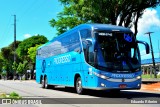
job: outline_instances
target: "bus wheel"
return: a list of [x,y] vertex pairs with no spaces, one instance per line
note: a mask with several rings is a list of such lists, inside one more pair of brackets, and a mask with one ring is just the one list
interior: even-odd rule
[[79,76],[76,81],[76,91],[78,94],[82,94],[83,90],[81,78]]
[[49,88],[48,81],[47,77],[45,77],[44,85],[45,89],[48,89]]
[[41,87],[44,88],[45,88],[45,82],[43,78],[41,80]]

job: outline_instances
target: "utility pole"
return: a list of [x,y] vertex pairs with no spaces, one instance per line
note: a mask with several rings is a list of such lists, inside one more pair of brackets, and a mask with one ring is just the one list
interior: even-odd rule
[[149,36],[150,44],[152,57],[153,66],[154,74],[154,78],[157,78],[155,65],[154,54],[153,50],[152,43],[150,35],[151,33],[155,33],[153,32],[147,32],[144,34],[148,34]]
[[14,62],[16,62],[16,15],[12,15],[14,16]]
[[160,58],[160,47],[159,44],[160,46],[159,41],[158,39],[158,44],[159,56],[159,60]]
[[[12,15],[14,16],[14,62],[16,62],[16,15]],[[16,71],[14,71],[13,76],[13,77],[15,81]]]

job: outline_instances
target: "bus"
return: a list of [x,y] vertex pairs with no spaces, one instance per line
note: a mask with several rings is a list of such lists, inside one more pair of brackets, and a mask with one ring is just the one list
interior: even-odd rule
[[41,46],[37,49],[36,60],[36,82],[41,84],[42,88],[48,88],[50,85],[57,86],[74,87],[78,94],[82,94],[85,89],[102,90],[120,90],[137,89],[141,89],[141,76],[142,74],[140,53],[139,49],[138,44],[143,44],[146,50],[146,54],[150,52],[148,43],[141,41],[137,41],[133,33],[130,29],[125,27],[106,24],[81,24],[70,30],[62,34]]

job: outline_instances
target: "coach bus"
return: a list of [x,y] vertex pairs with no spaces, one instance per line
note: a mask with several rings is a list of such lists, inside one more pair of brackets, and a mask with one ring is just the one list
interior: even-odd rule
[[140,89],[141,85],[141,74],[142,76],[141,63],[140,52],[137,44],[143,44],[146,50],[146,54],[150,53],[149,52],[149,45],[145,42],[136,40],[131,30],[127,28],[119,26],[104,24],[82,24],[62,34],[45,44],[41,46],[37,49],[36,62],[36,82],[41,84],[42,88],[47,88],[51,85],[56,86],[75,87],[77,93],[81,95],[84,91],[84,89],[105,90],[117,90]]

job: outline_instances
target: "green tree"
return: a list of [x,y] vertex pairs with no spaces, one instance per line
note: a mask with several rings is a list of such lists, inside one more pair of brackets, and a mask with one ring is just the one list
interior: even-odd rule
[[15,71],[17,71],[18,65],[15,61],[12,66],[12,69]]
[[34,47],[30,47],[28,50],[28,56],[31,60],[33,65],[31,74],[33,77],[34,73],[33,71],[35,70],[35,66],[36,56],[37,51],[36,51],[39,46],[40,46],[42,45],[37,45]]
[[30,47],[28,50],[28,55],[30,59],[31,59],[34,64],[36,60],[36,51],[39,46],[41,46],[41,44],[39,45],[34,46],[36,47]]
[[138,32],[137,27],[138,27],[138,23],[139,17],[140,19],[143,14],[145,9],[148,8],[153,8],[160,4],[160,0],[115,0],[59,0],[64,6],[64,7],[63,11],[58,14],[58,20],[53,19],[51,21],[50,19],[50,24],[52,27],[56,27],[56,28],[58,32],[57,34],[60,34],[77,25],[81,23],[104,23],[122,26],[129,27],[129,28],[133,26],[135,30],[135,37]]
[[19,57],[21,57],[23,59],[28,56],[28,49],[31,47],[33,47],[37,45],[46,43],[48,41],[46,37],[42,35],[36,35],[38,36],[33,36],[22,41],[19,45],[16,51]]
[[3,69],[2,70],[4,60],[1,52],[0,53],[0,75],[2,73]]
[[35,47],[37,45],[43,44],[47,42],[48,41],[46,37],[42,35],[36,35],[38,36],[33,36],[22,41],[19,45],[16,51],[19,57],[23,60],[29,62],[27,64],[29,68],[27,69],[32,69],[31,74],[31,79],[33,79],[34,69],[35,65],[35,61],[34,63],[33,61],[28,54],[28,49],[32,47]]
[[4,80],[5,80],[6,75],[7,73],[6,72],[2,72],[1,74]]
[[28,69],[26,69],[27,67],[27,61],[23,61],[23,63],[20,62],[17,68],[17,72],[20,76],[22,79],[22,75],[26,73],[25,71]]
[[[4,46],[1,50],[1,59],[4,61],[1,62],[2,64],[1,68],[5,68],[2,70],[6,70],[7,74],[7,79],[9,77],[13,77],[13,72],[14,74],[12,67],[12,65],[14,61],[14,56],[13,58],[14,54],[15,53],[16,55],[16,62],[19,62],[20,60],[18,56],[17,55],[14,50],[14,42],[12,42],[9,46],[5,47]],[[16,41],[16,49],[20,43],[20,41]]]
[[17,69],[17,73],[20,75],[21,79],[24,72],[24,65],[20,62]]

